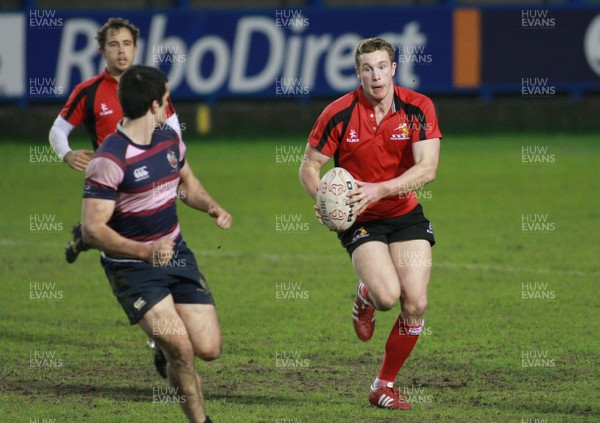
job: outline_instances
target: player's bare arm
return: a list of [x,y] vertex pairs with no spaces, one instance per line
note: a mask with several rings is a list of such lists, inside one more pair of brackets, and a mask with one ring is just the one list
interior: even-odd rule
[[321,178],[320,173],[322,169],[331,158],[321,153],[315,149],[309,144],[307,143],[303,160],[299,170],[300,181],[305,190],[312,198],[316,200],[316,194]]
[[207,213],[215,219],[215,223],[222,229],[229,229],[232,222],[232,216],[215,201],[209,194],[195,175],[187,161],[180,171],[180,183],[178,189],[179,198],[187,205],[193,208]]
[[357,181],[358,189],[350,192],[350,203],[356,203],[355,212],[358,216],[371,204],[385,197],[392,196],[399,196],[417,190],[435,179],[436,175],[439,158],[440,142],[439,138],[426,140],[412,143],[413,155],[415,160],[415,164],[401,175],[396,178],[387,181],[376,183],[370,183]]
[[151,262],[156,259],[158,265],[164,265],[169,261],[173,253],[174,242],[167,239],[161,239],[149,244],[147,244],[129,239],[122,236],[107,225],[107,223],[113,214],[115,206],[115,202],[111,200],[86,198],[83,202],[83,212],[82,225],[84,242],[88,243],[107,254],[144,260]]

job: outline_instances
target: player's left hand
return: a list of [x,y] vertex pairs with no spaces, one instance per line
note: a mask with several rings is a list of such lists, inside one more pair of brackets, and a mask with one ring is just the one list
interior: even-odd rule
[[229,229],[232,223],[232,216],[224,209],[219,206],[213,206],[206,212],[215,219],[215,224],[222,229]]
[[385,194],[382,186],[378,183],[371,183],[359,181],[356,181],[357,185],[357,189],[353,190],[348,193],[348,204],[356,204],[353,211],[357,216],[364,212],[369,205],[383,198]]

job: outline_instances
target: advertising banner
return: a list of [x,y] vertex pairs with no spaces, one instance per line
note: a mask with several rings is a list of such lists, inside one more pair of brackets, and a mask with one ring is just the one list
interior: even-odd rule
[[[349,91],[359,85],[354,70],[354,49],[361,38],[383,36],[396,47],[398,67],[396,75],[397,82],[403,86],[424,91],[442,91],[451,89],[451,11],[433,9],[426,13],[421,9],[374,9],[342,10],[316,9],[304,10],[277,9],[255,12],[190,10],[184,13],[176,10],[163,13],[137,12],[119,12],[141,29],[137,62],[159,67],[168,73],[173,98],[184,99],[235,97],[330,96]],[[66,96],[77,83],[98,73],[104,66],[97,50],[96,31],[113,13],[72,13],[42,10],[29,13],[24,20],[27,43],[26,61],[27,71],[26,87],[34,86],[33,95],[29,95],[32,100]]]
[[95,37],[98,28],[114,15],[127,18],[141,29],[136,62],[162,68],[169,76],[172,95],[177,100],[215,101],[220,98],[296,98],[335,97],[356,87],[358,82],[354,69],[354,49],[360,39],[379,35],[395,45],[397,68],[395,79],[399,85],[428,94],[519,92],[527,87],[572,90],[600,90],[600,8],[552,8],[548,9],[415,7],[340,9],[318,8],[296,9],[226,10],[109,11],[103,12],[44,10],[0,14],[0,100],[16,99],[25,102],[63,101],[76,84],[100,72],[104,66]]

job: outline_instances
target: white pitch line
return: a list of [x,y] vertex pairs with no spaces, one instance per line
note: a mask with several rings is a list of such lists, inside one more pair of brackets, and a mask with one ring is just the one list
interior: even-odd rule
[[[492,271],[510,273],[519,273],[558,274],[577,276],[589,276],[600,275],[600,271],[588,272],[579,270],[531,268],[525,268],[510,266],[501,266],[482,263],[476,263],[436,262],[434,257],[433,262],[433,267],[460,269],[475,271]],[[224,257],[238,258],[244,256],[267,260],[279,260],[283,258],[289,258],[311,260],[320,260],[324,258],[332,260],[339,259],[340,257],[344,258],[344,254],[340,255],[332,254],[325,255],[309,254],[279,254],[257,253],[228,252],[217,250],[198,250],[199,255],[211,256],[215,257],[219,256]]]
[[[600,271],[585,271],[574,269],[525,268],[507,265],[497,265],[482,263],[465,263],[442,261],[435,261],[435,257],[433,260],[433,268],[460,269],[470,271],[490,271],[504,273],[523,273],[546,274],[555,274],[586,277],[589,276],[600,276]],[[201,261],[201,256],[236,258],[246,257],[254,259],[270,261],[275,261],[292,258],[298,260],[321,260],[325,258],[332,260],[345,260],[345,254],[290,254],[273,253],[230,251],[214,248],[216,249],[193,249]],[[38,245],[46,247],[64,248],[67,244],[47,241],[43,242],[34,242],[26,240],[0,239],[0,247],[22,247]]]
[[482,263],[470,263],[436,262],[433,260],[433,267],[450,268],[479,271],[491,271],[509,273],[526,273],[549,274],[558,274],[576,276],[595,276],[600,275],[599,271],[588,272],[579,270],[550,269],[530,268],[525,268],[509,266],[501,266]]

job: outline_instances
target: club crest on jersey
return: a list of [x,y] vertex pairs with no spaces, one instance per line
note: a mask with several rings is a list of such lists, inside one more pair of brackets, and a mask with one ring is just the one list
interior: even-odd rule
[[351,129],[349,132],[349,137],[345,139],[347,143],[356,143],[360,142],[360,137],[359,139],[355,129]]
[[169,163],[172,168],[177,168],[178,164],[177,156],[175,152],[173,150],[169,149],[167,152],[167,159]]
[[[398,127],[394,129],[394,133],[391,136],[390,140],[394,141],[407,140],[411,137],[410,136],[407,123],[403,122],[404,123],[400,123]],[[400,131],[397,134],[396,131]]]

